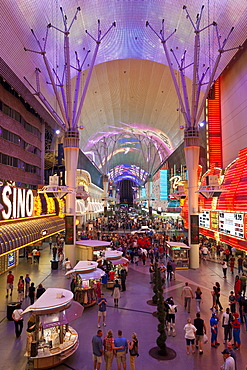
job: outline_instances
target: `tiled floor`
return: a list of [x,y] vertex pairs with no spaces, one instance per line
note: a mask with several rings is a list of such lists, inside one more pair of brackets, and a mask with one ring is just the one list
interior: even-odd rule
[[[146,303],[153,296],[152,288],[149,282],[148,265],[130,266],[127,282],[127,290],[121,295],[119,308],[114,308],[110,290],[105,289],[105,294],[109,304],[107,311],[107,325],[103,330],[105,334],[111,327],[116,337],[118,328],[122,330],[125,337],[130,340],[133,330],[138,334],[140,346],[140,355],[136,361],[136,370],[166,369],[179,370],[187,369],[210,370],[218,370],[224,361],[221,352],[224,348],[223,341],[223,329],[220,322],[218,339],[221,344],[217,349],[211,348],[209,343],[204,346],[204,354],[200,357],[198,353],[187,355],[185,345],[184,332],[183,328],[188,316],[183,307],[181,296],[181,290],[184,282],[188,281],[194,292],[197,286],[201,287],[203,294],[203,300],[201,314],[206,323],[209,332],[209,321],[211,314],[210,308],[212,299],[211,292],[213,284],[217,281],[221,282],[222,290],[221,299],[223,307],[227,307],[229,293],[233,285],[234,277],[229,275],[227,279],[223,279],[221,267],[216,262],[206,262],[197,270],[176,271],[176,280],[167,284],[164,293],[165,298],[172,296],[178,306],[178,312],[176,316],[176,337],[168,337],[166,345],[176,351],[176,358],[170,361],[159,361],[149,356],[149,350],[156,346],[158,320],[152,314],[155,308]],[[7,301],[5,297],[6,273],[0,279],[0,370],[22,370],[27,369],[27,359],[24,355],[26,338],[25,332],[27,317],[24,321],[24,329],[21,339],[15,339],[14,323],[6,319],[6,307]],[[97,307],[95,306],[84,310],[82,317],[71,324],[79,333],[80,346],[77,352],[56,369],[93,370],[91,340],[97,329]],[[28,271],[36,286],[41,282],[46,287],[54,287],[69,288],[70,280],[64,277],[64,270],[51,270],[50,265],[51,258],[49,248],[45,248],[42,253],[39,265],[29,265],[23,260],[17,268],[13,269],[16,282],[19,275],[25,275]],[[242,347],[236,354],[237,358],[238,370],[244,370],[247,363],[247,333],[243,324],[241,330]],[[191,317],[194,318],[196,312],[194,300],[192,304]],[[27,298],[22,306],[30,305]],[[12,301],[17,299],[16,288]],[[127,369],[130,369],[129,358],[127,358]],[[115,360],[112,369],[117,370]],[[105,369],[102,363],[101,369]]]

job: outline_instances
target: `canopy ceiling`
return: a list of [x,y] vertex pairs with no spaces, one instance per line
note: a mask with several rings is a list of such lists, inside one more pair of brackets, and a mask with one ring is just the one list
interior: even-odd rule
[[[133,165],[148,173],[154,173],[164,159],[182,142],[184,132],[178,128],[184,124],[162,45],[157,35],[146,24],[147,20],[159,35],[163,18],[165,33],[168,37],[176,29],[176,33],[167,41],[168,49],[172,48],[179,61],[186,48],[186,66],[193,62],[193,49],[194,35],[193,28],[183,8],[185,2],[181,0],[60,0],[44,0],[40,1],[26,0],[1,0],[0,5],[0,43],[1,57],[30,90],[30,86],[23,79],[24,75],[31,84],[35,86],[35,67],[40,69],[41,91],[52,106],[60,114],[51,85],[46,83],[50,81],[41,55],[23,50],[25,48],[38,51],[38,45],[30,30],[33,29],[37,38],[42,45],[49,22],[58,29],[64,29],[60,6],[67,17],[69,25],[77,9],[81,8],[70,31],[70,47],[71,65],[76,66],[75,50],[82,63],[88,50],[91,50],[83,66],[83,83],[85,84],[88,68],[91,64],[95,43],[86,30],[95,38],[97,35],[98,19],[103,35],[114,21],[117,25],[109,31],[101,43],[79,121],[81,128],[81,147],[105,174],[117,166]],[[201,6],[205,3],[201,23],[201,29],[214,21],[217,22],[221,40],[226,38],[231,28],[235,27],[227,44],[227,50],[244,43],[247,32],[247,11],[246,2],[241,0],[189,0],[186,7],[193,21],[201,10]],[[202,74],[206,67],[212,70],[219,48],[215,27],[211,26],[202,32],[200,45],[201,57],[198,74]],[[63,75],[64,61],[63,55],[64,49],[62,33],[50,28],[46,48],[46,54],[50,64],[55,70],[61,80]],[[223,54],[216,75],[220,74],[234,55],[235,50]],[[152,166],[146,162],[150,154],[153,159],[154,148],[160,151]],[[185,68],[189,88],[193,67]],[[72,68],[71,78],[74,87],[76,71]],[[173,68],[178,68],[172,55]],[[164,133],[157,140],[157,132]],[[109,163],[104,166],[106,156]]]

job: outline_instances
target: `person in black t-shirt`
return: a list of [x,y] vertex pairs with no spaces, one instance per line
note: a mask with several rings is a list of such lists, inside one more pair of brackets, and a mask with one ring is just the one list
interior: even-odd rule
[[196,318],[195,320],[194,318],[194,325],[196,328],[197,329],[196,334],[196,347],[198,350],[198,344],[199,346],[199,354],[202,355],[203,353],[203,346],[202,348],[204,338],[204,334],[206,334],[206,326],[204,320],[203,321],[200,317],[200,313],[198,312],[197,311]]

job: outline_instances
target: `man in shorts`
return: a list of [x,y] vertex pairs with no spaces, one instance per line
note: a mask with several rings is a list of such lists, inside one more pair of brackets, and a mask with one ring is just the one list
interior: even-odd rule
[[100,322],[102,316],[103,320],[103,326],[106,326],[105,320],[106,318],[106,305],[108,304],[106,299],[105,298],[103,292],[98,300],[98,308],[99,306],[98,313],[98,328],[100,328]]
[[196,319],[194,319],[194,325],[196,328],[197,329],[196,334],[196,346],[197,350],[199,345],[199,354],[201,355],[203,354],[203,350],[202,346],[204,338],[204,332],[206,335],[206,326],[204,320],[203,321],[200,317],[200,312],[197,312],[196,317]]
[[114,346],[117,347],[122,347],[117,349],[116,350],[116,356],[117,366],[118,370],[121,370],[121,364],[123,364],[123,369],[126,370],[126,354],[128,350],[128,344],[126,338],[122,337],[122,331],[120,330],[118,330],[118,336],[114,341]]
[[94,370],[99,370],[101,366],[103,353],[103,349],[102,334],[102,330],[98,329],[97,334],[93,336],[92,340],[93,356],[94,366]]
[[8,293],[10,289],[10,296],[12,296],[13,289],[14,275],[13,276],[12,271],[9,271],[9,274],[7,276],[7,287],[6,285],[7,293],[6,298],[8,298]]

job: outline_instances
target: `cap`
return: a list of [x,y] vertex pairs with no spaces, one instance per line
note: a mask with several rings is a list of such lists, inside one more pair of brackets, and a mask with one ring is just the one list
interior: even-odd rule
[[239,314],[235,312],[234,314],[233,312],[233,316],[236,318],[240,317],[239,316]]
[[227,348],[225,349],[220,353],[225,354],[230,354],[229,350]]
[[212,312],[212,316],[216,316],[216,313],[214,312]]

